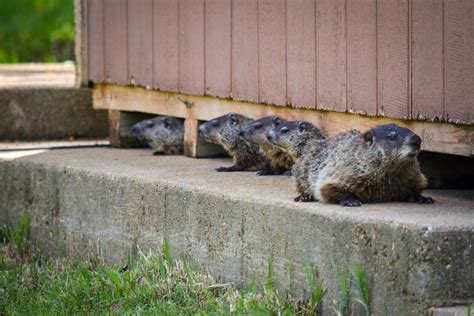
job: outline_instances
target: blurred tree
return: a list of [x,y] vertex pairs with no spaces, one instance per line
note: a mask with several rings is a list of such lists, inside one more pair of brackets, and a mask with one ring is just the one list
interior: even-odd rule
[[74,21],[73,0],[0,0],[0,63],[37,62],[57,62],[69,60],[74,60]]

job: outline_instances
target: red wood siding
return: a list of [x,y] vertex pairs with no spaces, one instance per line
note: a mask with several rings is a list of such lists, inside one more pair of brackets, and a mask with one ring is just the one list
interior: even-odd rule
[[229,97],[246,101],[379,115],[397,118],[436,119],[473,124],[474,117],[474,1],[469,0],[126,0],[88,0],[88,41],[89,80],[93,82],[110,82],[124,85],[132,83],[160,90],[200,95],[210,95],[224,98]]

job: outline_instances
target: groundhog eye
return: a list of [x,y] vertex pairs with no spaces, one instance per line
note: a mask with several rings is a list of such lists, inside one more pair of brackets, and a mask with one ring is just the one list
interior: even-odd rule
[[283,134],[286,134],[288,132],[288,128],[287,127],[283,127],[281,130],[282,135]]
[[148,122],[147,125],[148,128],[153,128],[154,127],[154,123],[152,122]]
[[212,121],[212,125],[215,127],[218,126],[218,122],[216,121]]
[[263,125],[259,123],[255,125],[256,130],[257,129],[260,129],[262,126]]

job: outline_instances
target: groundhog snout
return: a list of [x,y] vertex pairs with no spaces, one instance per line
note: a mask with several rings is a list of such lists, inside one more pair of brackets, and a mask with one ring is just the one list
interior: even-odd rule
[[421,139],[418,135],[414,134],[410,137],[409,142],[409,144],[413,149],[418,150],[420,149],[422,140]]
[[132,128],[132,132],[135,136],[136,135],[140,133],[140,128],[137,126],[133,126]]
[[239,131],[239,135],[242,136],[244,136],[248,134],[248,128],[245,126],[241,126],[243,127],[240,127]]
[[198,133],[200,134],[204,134],[206,132],[206,128],[205,124],[203,124],[199,126]]
[[271,142],[273,142],[275,138],[275,132],[273,130],[269,130],[266,134],[266,138]]

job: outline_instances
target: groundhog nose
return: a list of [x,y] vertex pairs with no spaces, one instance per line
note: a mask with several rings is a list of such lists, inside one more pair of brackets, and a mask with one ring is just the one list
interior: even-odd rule
[[245,129],[247,128],[241,127],[239,130],[239,134],[240,136],[244,136],[245,135],[247,130]]
[[422,140],[421,139],[418,135],[413,135],[410,139],[410,145],[411,145],[416,148],[419,149],[421,145]]
[[202,125],[200,125],[198,130],[199,134],[203,133],[205,131],[205,127],[204,124]]
[[133,128],[132,126],[132,132],[135,134],[137,134],[139,130],[138,127],[134,126]]
[[274,140],[273,139],[273,132],[272,134],[270,130],[269,132],[266,133],[266,138],[270,141]]

